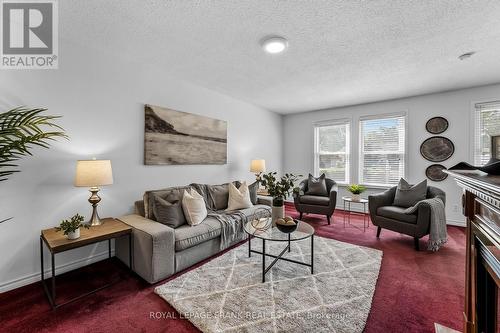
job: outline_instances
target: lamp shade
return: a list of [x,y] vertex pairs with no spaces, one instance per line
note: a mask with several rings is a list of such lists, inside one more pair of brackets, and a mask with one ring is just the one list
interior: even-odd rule
[[261,159],[257,160],[252,160],[251,163],[250,168],[250,172],[254,173],[258,173],[265,172],[266,170],[265,164],[265,160]]
[[113,184],[113,180],[111,162],[110,160],[77,160],[75,182],[74,180],[74,185],[78,187],[92,187],[105,185],[109,185]]

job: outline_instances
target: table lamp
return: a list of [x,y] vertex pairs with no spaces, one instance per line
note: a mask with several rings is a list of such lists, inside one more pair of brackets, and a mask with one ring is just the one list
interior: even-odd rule
[[256,175],[256,179],[259,183],[261,180],[261,174],[266,171],[265,162],[265,160],[261,159],[251,160],[250,171]]
[[110,160],[77,160],[76,173],[74,184],[77,187],[90,187],[91,196],[88,200],[91,204],[93,208],[92,215],[88,223],[89,225],[94,226],[102,224],[97,212],[97,206],[101,199],[98,195],[99,186],[109,185],[113,184],[113,180],[111,162]]

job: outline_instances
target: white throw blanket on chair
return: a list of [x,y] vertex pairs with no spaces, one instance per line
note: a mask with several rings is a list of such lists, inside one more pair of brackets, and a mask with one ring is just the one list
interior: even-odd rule
[[438,198],[432,198],[419,201],[417,204],[405,210],[405,214],[413,214],[418,210],[419,206],[424,205],[430,207],[430,232],[429,236],[428,249],[434,252],[439,250],[439,248],[447,242],[447,232],[445,212],[445,208],[444,204],[442,200]]

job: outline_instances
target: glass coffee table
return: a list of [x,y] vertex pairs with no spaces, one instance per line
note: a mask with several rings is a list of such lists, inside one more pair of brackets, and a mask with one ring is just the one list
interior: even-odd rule
[[[250,258],[252,253],[261,254],[262,256],[262,282],[265,282],[266,273],[276,264],[278,260],[282,260],[309,267],[311,270],[311,274],[313,274],[314,257],[314,228],[302,221],[294,220],[299,222],[296,230],[290,233],[286,233],[279,230],[276,226],[271,226],[270,219],[259,219],[258,223],[251,221],[245,223],[244,228],[245,231],[248,235],[248,255]],[[307,263],[283,257],[286,252],[291,252],[291,242],[307,239],[310,238],[311,254],[311,259],[310,263]],[[277,255],[266,253],[266,241],[283,242],[287,246]],[[260,238],[262,241],[262,251],[252,249],[251,244],[252,237]],[[266,268],[266,257],[275,258]],[[270,224],[269,228],[265,229],[261,229],[261,227],[266,224]]]

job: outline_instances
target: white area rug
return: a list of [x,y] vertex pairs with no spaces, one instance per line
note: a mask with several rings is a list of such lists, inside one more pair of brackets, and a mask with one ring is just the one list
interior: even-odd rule
[[[314,275],[310,275],[310,268],[280,260],[266,276],[266,283],[261,283],[262,271],[262,256],[254,253],[248,259],[248,242],[234,249],[198,268],[187,273],[156,288],[155,292],[173,306],[181,315],[189,320],[203,332],[338,332],[362,332],[369,313],[382,258],[381,251],[315,236],[314,245]],[[285,257],[310,263],[310,239],[292,242],[291,253],[286,253]],[[277,255],[287,244],[279,242],[268,242],[270,253]],[[252,249],[262,250],[262,242],[258,239],[252,239]],[[270,263],[272,258],[267,257],[266,264]]]

